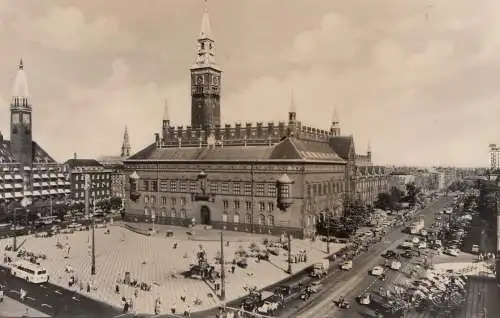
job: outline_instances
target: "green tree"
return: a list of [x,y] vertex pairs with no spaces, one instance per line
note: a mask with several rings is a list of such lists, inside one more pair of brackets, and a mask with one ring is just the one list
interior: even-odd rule
[[395,203],[391,194],[386,192],[383,192],[378,194],[377,199],[375,202],[375,207],[379,209],[386,210],[391,210],[395,209]]
[[392,187],[390,190],[390,192],[391,198],[394,203],[400,203],[402,200],[404,196],[404,194],[400,189],[396,187]]
[[407,194],[404,200],[410,204],[410,206],[414,206],[417,202],[418,200],[418,196],[420,192],[420,188],[415,185],[415,183],[410,183],[406,185],[406,190]]
[[113,197],[108,201],[110,201],[111,209],[118,210],[122,208],[122,199],[119,197]]

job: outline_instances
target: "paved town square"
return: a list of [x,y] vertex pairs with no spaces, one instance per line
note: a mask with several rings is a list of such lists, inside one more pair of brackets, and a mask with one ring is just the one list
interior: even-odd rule
[[[48,257],[40,263],[49,271],[51,283],[64,287],[116,306],[123,307],[122,297],[132,299],[134,311],[138,313],[154,313],[155,300],[159,298],[164,310],[176,307],[178,311],[189,309],[193,312],[210,308],[218,305],[219,301],[211,287],[200,279],[186,278],[180,274],[189,269],[190,264],[196,263],[196,253],[201,249],[205,250],[209,261],[217,269],[221,266],[215,263],[215,257],[220,249],[220,242],[213,233],[200,236],[200,240],[188,239],[189,235],[182,235],[182,230],[177,229],[173,238],[164,235],[148,236],[138,234],[118,226],[110,226],[110,234],[105,234],[107,229],[96,229],[96,276],[91,278],[90,236],[92,232],[86,231],[76,232],[72,234],[61,234],[48,238],[29,236],[19,238],[18,242],[22,245],[21,249],[37,254],[44,253]],[[259,235],[249,235],[240,242],[236,241],[236,236],[230,234],[224,250],[226,262],[230,262],[226,267],[226,294],[228,300],[247,294],[245,288],[254,287],[260,288],[287,277],[287,252],[283,249],[279,256],[270,255],[270,261],[257,262],[255,258],[249,258],[248,267],[243,269],[236,266],[235,272],[231,273],[231,262],[237,250],[242,249],[249,250],[251,243],[260,244],[265,236]],[[313,242],[294,239],[292,243],[292,251],[306,251],[308,261],[294,264],[292,270],[297,271],[325,257],[323,242]],[[139,284],[143,282],[152,288],[147,291],[122,284],[126,272],[130,272],[131,280],[136,280]],[[0,249],[12,244],[12,239],[1,240]],[[331,249],[332,253],[341,248],[343,244],[332,244]],[[70,276],[75,276],[77,283],[69,287]],[[91,285],[91,291],[87,294],[87,285]],[[186,303],[179,300],[186,295]],[[201,300],[201,304],[195,304],[196,299]],[[120,287],[116,293],[116,285]],[[138,296],[133,295],[138,290]]]

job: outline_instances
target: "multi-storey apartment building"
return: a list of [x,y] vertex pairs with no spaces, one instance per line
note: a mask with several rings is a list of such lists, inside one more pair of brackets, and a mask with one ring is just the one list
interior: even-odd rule
[[[50,156],[37,142],[33,141],[32,126],[32,117],[33,109],[27,87],[27,80],[22,59],[18,67],[18,71],[14,84],[14,92],[10,107],[10,140],[6,140],[0,132],[0,203],[3,207],[4,217],[14,210],[20,210],[28,218],[33,218],[37,215],[42,215],[64,211],[67,197],[70,192],[69,188],[70,184],[67,178],[67,171]],[[21,205],[22,199],[25,205]]]
[[80,202],[85,202],[85,180],[87,174],[90,178],[89,193],[89,199],[97,202],[111,197],[111,180],[112,170],[106,168],[95,159],[77,159],[75,153],[75,158],[66,161],[65,164],[69,173],[69,178],[71,185],[71,196],[73,201]]

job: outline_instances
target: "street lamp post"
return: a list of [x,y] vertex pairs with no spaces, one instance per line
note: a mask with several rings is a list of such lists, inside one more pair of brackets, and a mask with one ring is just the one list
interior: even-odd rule
[[291,238],[291,234],[292,233],[288,232],[288,268],[287,270],[288,274],[292,275],[292,251]]
[[[17,217],[16,219],[17,210],[20,208],[14,208],[13,213],[13,223],[14,227],[13,242],[13,250],[16,251],[17,251]],[[31,200],[28,198],[24,196],[20,203],[23,209],[25,209],[31,204]]]
[[[91,237],[92,235],[91,244],[91,275],[95,275],[96,273],[95,250],[95,222],[94,215],[92,215],[91,218],[91,230],[92,232]],[[85,182],[84,186],[85,194],[85,213],[88,217],[89,215],[89,190],[91,186],[90,174],[86,174],[85,177]],[[93,211],[95,215],[95,200],[94,198],[93,207]]]
[[220,256],[221,268],[221,293],[220,298],[223,302],[225,299],[225,268],[224,249],[223,230],[221,230],[220,236],[221,252]]

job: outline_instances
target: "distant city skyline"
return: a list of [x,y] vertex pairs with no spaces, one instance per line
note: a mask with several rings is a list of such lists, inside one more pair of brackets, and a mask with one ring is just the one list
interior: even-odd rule
[[[335,107],[338,111],[343,134],[354,134],[358,153],[365,153],[370,142],[375,163],[389,165],[485,167],[489,165],[488,144],[500,142],[500,130],[497,123],[500,113],[500,92],[497,88],[500,77],[500,3],[489,0],[383,1],[354,0],[346,1],[321,0],[280,2],[265,0],[209,0],[208,4],[218,63],[223,70],[221,111],[223,123],[285,121],[290,104],[290,89],[294,90],[298,118],[305,125],[328,129]],[[75,152],[82,158],[96,158],[107,155],[120,155],[124,128],[128,126],[133,153],[154,142],[153,134],[160,130],[166,99],[172,124],[187,126],[190,115],[190,92],[189,67],[193,64],[204,4],[202,0],[151,0],[146,7],[141,2],[54,0],[39,2],[22,0],[0,2],[0,42],[5,49],[0,54],[0,131],[9,139],[9,106],[19,57],[23,57],[33,104],[34,139],[61,162],[71,158]]]

